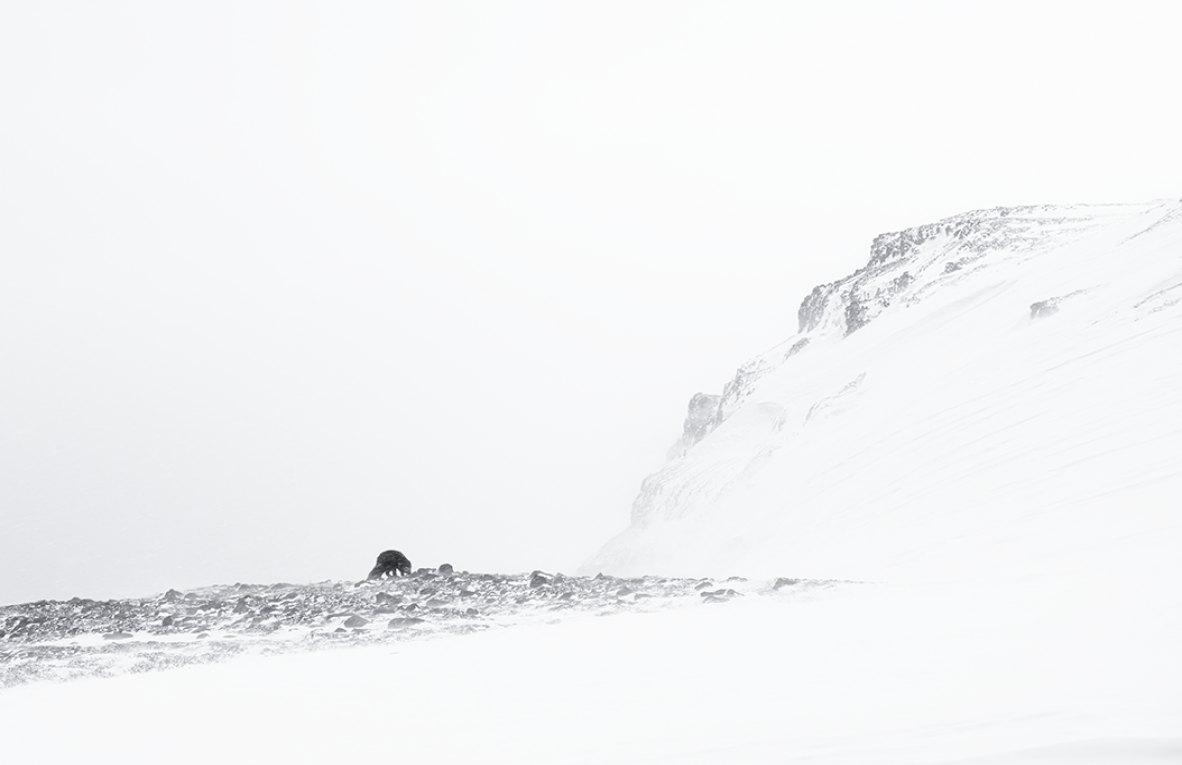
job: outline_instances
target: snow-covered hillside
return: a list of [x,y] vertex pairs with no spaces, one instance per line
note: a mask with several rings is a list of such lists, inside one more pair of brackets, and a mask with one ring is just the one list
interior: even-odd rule
[[1182,369],[1182,202],[1172,200],[1143,204],[1026,207],[977,211],[875,238],[866,266],[845,278],[815,288],[799,306],[799,333],[744,365],[719,395],[700,394],[691,401],[684,431],[666,466],[645,481],[633,508],[631,525],[586,563],[585,570],[625,575],[656,571],[671,575],[783,573],[849,579],[926,582],[1103,571],[1106,576],[1138,573],[1163,582],[1182,583]]

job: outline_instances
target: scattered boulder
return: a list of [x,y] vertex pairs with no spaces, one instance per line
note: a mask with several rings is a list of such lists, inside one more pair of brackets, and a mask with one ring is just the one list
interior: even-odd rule
[[448,563],[444,563],[438,568],[437,572],[441,575],[451,575],[454,573],[454,569],[452,565]]
[[1032,320],[1057,314],[1059,310],[1056,300],[1047,300],[1035,302],[1030,305],[1030,317]]
[[387,629],[397,629],[410,626],[424,622],[424,619],[416,617],[398,617],[390,620],[387,625]]

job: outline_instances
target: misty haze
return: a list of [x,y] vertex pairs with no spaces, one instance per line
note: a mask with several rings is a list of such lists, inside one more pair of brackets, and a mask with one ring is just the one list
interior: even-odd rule
[[531,763],[1161,763],[1182,761],[1182,521],[1182,158],[1173,93],[1178,10],[1154,1],[1109,8],[1002,2],[980,10],[926,2],[832,6],[640,3],[620,4],[211,4],[179,9],[136,3],[0,9],[0,360],[0,743],[19,762],[62,762],[117,752],[124,762],[367,759]]

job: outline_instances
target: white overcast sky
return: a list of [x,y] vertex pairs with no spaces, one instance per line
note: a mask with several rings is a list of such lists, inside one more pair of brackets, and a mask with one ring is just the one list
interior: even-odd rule
[[814,284],[839,278],[864,263],[872,236],[976,208],[1033,203],[1137,201],[1182,195],[1181,8],[1177,3],[641,2],[8,3],[0,10],[0,600],[128,596],[214,583],[361,578],[381,549],[401,548],[415,564],[487,571],[571,570],[625,524],[641,479],[660,465],[695,391],[718,392],[741,362],[795,333],[798,303]]

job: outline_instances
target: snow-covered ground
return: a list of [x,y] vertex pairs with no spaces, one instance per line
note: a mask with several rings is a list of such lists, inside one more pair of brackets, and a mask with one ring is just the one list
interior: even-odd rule
[[1182,204],[1174,201],[1141,205],[982,211],[879,239],[865,270],[815,291],[801,312],[801,333],[749,364],[689,430],[667,467],[646,481],[629,527],[589,563],[587,573],[829,578],[860,584],[793,593],[790,587],[714,602],[619,613],[571,608],[484,631],[321,652],[234,658],[221,663],[65,683],[31,683],[0,691],[0,743],[6,762],[60,762],[106,755],[124,762],[363,761],[585,763],[1182,763],[1182,300]]
[[402,760],[419,762],[642,763],[949,763],[1002,752],[1006,757],[981,762],[1177,762],[1182,755],[1182,671],[1176,658],[1181,634],[1177,604],[1147,604],[1136,591],[1067,592],[1045,585],[1001,587],[874,586],[797,600],[737,599],[731,602],[606,617],[589,615],[456,637],[339,651],[247,659],[151,674],[19,687],[0,694],[4,752],[14,762],[67,762],[117,752],[120,762],[301,762]]

